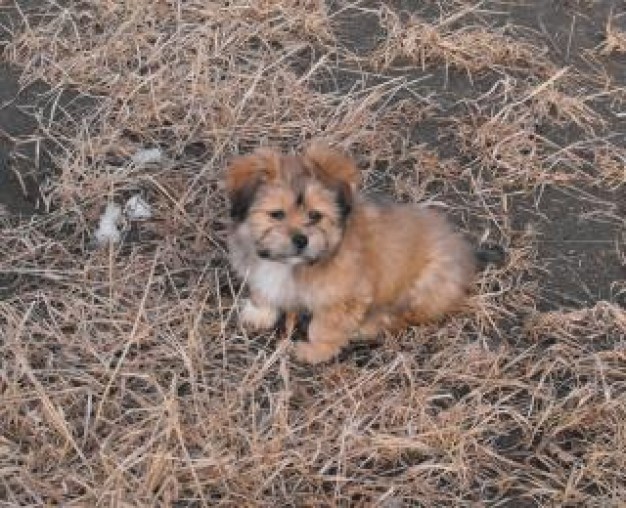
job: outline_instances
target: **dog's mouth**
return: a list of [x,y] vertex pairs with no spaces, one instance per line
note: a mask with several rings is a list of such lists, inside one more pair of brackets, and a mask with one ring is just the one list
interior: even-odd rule
[[296,254],[277,254],[273,253],[267,249],[259,249],[257,252],[258,257],[264,260],[287,264],[292,265],[305,264],[312,264],[316,262],[318,258],[314,257],[308,256],[304,253]]

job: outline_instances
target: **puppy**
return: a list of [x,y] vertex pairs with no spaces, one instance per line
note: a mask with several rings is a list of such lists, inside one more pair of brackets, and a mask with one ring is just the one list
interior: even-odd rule
[[312,315],[308,330],[308,342],[296,343],[295,355],[300,361],[318,363],[331,359],[353,338],[372,338],[384,330],[391,331],[437,319],[456,308],[463,300],[475,272],[473,251],[460,235],[455,233],[443,217],[434,211],[411,205],[381,205],[366,201],[357,194],[359,172],[354,162],[345,155],[321,145],[312,145],[300,155],[287,155],[265,148],[235,159],[228,168],[225,182],[230,201],[232,222],[229,237],[230,260],[235,270],[249,284],[250,296],[241,313],[244,324],[255,329],[272,328],[282,312],[308,311]]

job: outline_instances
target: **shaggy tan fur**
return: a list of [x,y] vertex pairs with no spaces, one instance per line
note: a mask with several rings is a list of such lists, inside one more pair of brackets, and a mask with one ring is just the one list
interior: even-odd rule
[[229,239],[231,261],[238,274],[246,279],[252,295],[242,311],[243,322],[254,328],[267,328],[274,325],[281,311],[293,312],[305,310],[312,314],[307,341],[296,345],[296,357],[310,364],[331,360],[352,337],[374,337],[381,332],[437,319],[456,308],[466,294],[474,273],[474,256],[468,244],[452,229],[443,216],[431,210],[413,205],[377,204],[364,200],[356,194],[360,174],[353,161],[342,154],[320,145],[313,145],[301,155],[284,155],[271,149],[261,149],[250,155],[236,159],[228,170],[226,183],[231,202],[232,228]]

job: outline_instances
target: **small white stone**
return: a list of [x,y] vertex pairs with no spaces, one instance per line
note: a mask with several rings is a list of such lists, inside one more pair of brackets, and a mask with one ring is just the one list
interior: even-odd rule
[[124,209],[125,213],[129,220],[144,220],[152,218],[152,210],[150,205],[142,198],[140,194],[134,194],[126,203]]

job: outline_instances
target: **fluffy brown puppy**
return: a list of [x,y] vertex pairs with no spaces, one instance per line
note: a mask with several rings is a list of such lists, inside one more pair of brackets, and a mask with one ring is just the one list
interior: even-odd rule
[[352,337],[373,337],[383,330],[393,331],[406,326],[436,319],[455,309],[465,296],[474,272],[474,255],[469,246],[437,212],[413,205],[375,204],[358,197],[359,172],[353,161],[344,155],[321,145],[313,145],[300,155],[285,155],[270,149],[259,149],[252,154],[235,159],[227,170],[226,187],[230,198],[232,224],[229,236],[229,250],[233,267],[249,284],[251,296],[242,310],[242,319],[246,325],[258,329],[270,328],[275,325],[281,311],[291,312],[307,310],[312,316],[308,331],[308,342],[296,343],[296,358],[309,363],[316,363],[332,359]]

